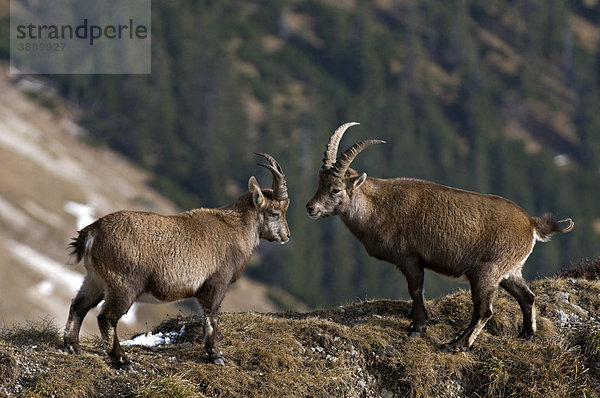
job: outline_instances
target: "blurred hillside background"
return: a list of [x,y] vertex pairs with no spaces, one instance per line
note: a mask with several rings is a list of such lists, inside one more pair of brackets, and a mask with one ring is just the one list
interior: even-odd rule
[[[332,131],[344,121],[357,121],[362,124],[349,130],[340,146],[342,150],[360,139],[379,138],[389,143],[366,150],[353,162],[353,167],[375,177],[413,176],[467,189],[501,195],[515,201],[533,216],[547,211],[576,220],[575,230],[535,249],[523,272],[530,279],[553,274],[561,267],[600,255],[600,6],[598,0],[404,0],[322,0],[238,0],[216,1],[152,0],[152,75],[61,75],[37,76],[49,90],[30,90],[28,95],[60,119],[67,114],[83,128],[81,139],[94,146],[111,148],[149,172],[150,185],[181,208],[224,206],[246,190],[248,177],[255,173],[263,185],[270,184],[270,173],[256,168],[254,150],[272,153],[284,167],[292,201],[288,214],[293,239],[285,247],[261,243],[260,254],[244,273],[253,279],[289,292],[311,307],[330,307],[359,299],[408,297],[404,279],[394,266],[371,258],[337,217],[314,221],[307,218],[304,207],[315,191],[324,147]],[[428,272],[425,293],[430,299],[460,286]],[[0,57],[8,62],[8,1],[2,0]],[[67,242],[57,241],[55,250],[62,250]],[[0,179],[7,179],[7,170],[1,170]],[[291,305],[279,300],[280,308]],[[118,185],[112,195],[119,197]]]

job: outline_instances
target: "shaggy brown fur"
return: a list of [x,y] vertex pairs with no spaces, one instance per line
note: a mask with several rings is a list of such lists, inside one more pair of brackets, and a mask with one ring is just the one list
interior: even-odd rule
[[[224,363],[217,341],[219,335],[217,324],[219,307],[229,285],[238,279],[260,239],[285,243],[291,236],[285,217],[289,202],[284,186],[283,173],[281,177],[272,189],[261,189],[254,177],[249,179],[249,192],[227,207],[216,209],[201,208],[170,216],[147,212],[121,211],[107,215],[81,230],[70,246],[78,261],[83,260],[87,273],[80,290],[72,302],[64,335],[65,346],[72,352],[80,353],[79,332],[82,321],[89,310],[105,299],[104,305],[98,316],[98,323],[102,338],[111,360],[130,369],[131,364],[119,344],[116,332],[117,322],[136,300],[142,300],[148,297],[161,301],[173,301],[195,296],[205,311],[205,346],[211,360],[219,365]],[[277,181],[276,170],[269,168]]]
[[325,153],[324,165],[319,174],[319,186],[312,200],[307,203],[308,214],[313,218],[339,215],[345,224],[362,243],[371,256],[395,264],[406,277],[413,304],[413,318],[410,328],[410,335],[418,336],[425,331],[429,317],[423,294],[424,269],[428,268],[447,277],[470,281],[474,307],[471,324],[455,339],[442,347],[446,351],[457,351],[469,348],[492,314],[492,306],[499,284],[517,299],[523,313],[523,328],[520,335],[524,337],[534,334],[536,330],[534,296],[521,275],[522,266],[533,249],[536,240],[547,241],[553,233],[570,231],[574,224],[570,219],[558,221],[549,213],[541,217],[531,217],[514,202],[498,196],[481,194],[444,186],[432,182],[407,178],[385,179],[370,178],[349,168],[350,162],[365,148],[383,141],[370,140],[355,144],[340,156],[335,163],[330,162],[337,152],[337,145],[344,130],[354,124],[346,124],[335,132]]

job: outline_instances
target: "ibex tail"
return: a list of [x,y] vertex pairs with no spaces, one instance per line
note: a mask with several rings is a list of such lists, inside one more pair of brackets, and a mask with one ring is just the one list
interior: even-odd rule
[[545,242],[549,241],[554,233],[564,233],[568,232],[572,230],[574,226],[574,222],[569,218],[561,220],[557,220],[551,213],[546,213],[540,217],[532,217],[532,221],[535,229],[536,237],[539,241]]

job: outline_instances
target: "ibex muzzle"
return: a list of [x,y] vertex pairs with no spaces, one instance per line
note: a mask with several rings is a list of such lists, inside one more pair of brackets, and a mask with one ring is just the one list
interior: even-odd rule
[[409,328],[410,336],[418,336],[425,331],[429,317],[423,293],[424,268],[428,268],[447,277],[466,280],[470,283],[474,308],[471,322],[461,334],[441,349],[448,352],[464,350],[470,347],[492,314],[492,306],[499,284],[518,301],[523,313],[523,325],[520,336],[526,337],[536,333],[534,296],[522,276],[521,270],[537,241],[548,241],[553,233],[570,231],[575,224],[569,219],[558,221],[550,214],[539,217],[531,217],[515,203],[499,196],[482,194],[444,186],[432,182],[409,178],[381,179],[373,178],[349,168],[350,163],[363,150],[373,144],[384,143],[379,140],[369,140],[356,143],[337,158],[338,145],[345,131],[356,123],[345,123],[332,134],[326,149],[315,195],[306,205],[308,214],[311,218],[339,215],[350,231],[362,242],[370,256],[396,264],[407,280],[409,293],[412,299],[412,321]]

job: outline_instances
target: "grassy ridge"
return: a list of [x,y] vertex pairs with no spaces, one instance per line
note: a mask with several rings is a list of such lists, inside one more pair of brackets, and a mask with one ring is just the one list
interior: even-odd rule
[[209,364],[203,350],[202,320],[197,316],[168,318],[154,332],[179,330],[185,324],[187,330],[176,344],[151,348],[127,347],[136,369],[130,372],[113,369],[104,357],[96,339],[84,341],[84,354],[78,357],[65,353],[56,325],[47,321],[29,325],[2,329],[0,333],[0,395],[42,397],[121,396],[127,397],[332,396],[403,396],[426,397],[520,396],[537,397],[598,397],[600,392],[600,321],[595,318],[595,310],[600,307],[600,280],[561,278],[537,281],[531,284],[538,299],[538,334],[531,340],[516,339],[521,319],[520,310],[513,299],[501,290],[495,305],[495,314],[469,352],[452,355],[440,353],[439,346],[465,326],[470,316],[471,302],[469,291],[460,291],[428,303],[435,322],[423,338],[409,338],[406,333],[409,322],[410,303],[406,301],[378,300],[355,303],[333,309],[304,313],[261,314],[257,313],[226,313],[221,315],[221,329],[225,336],[222,349],[227,361],[225,368]]

